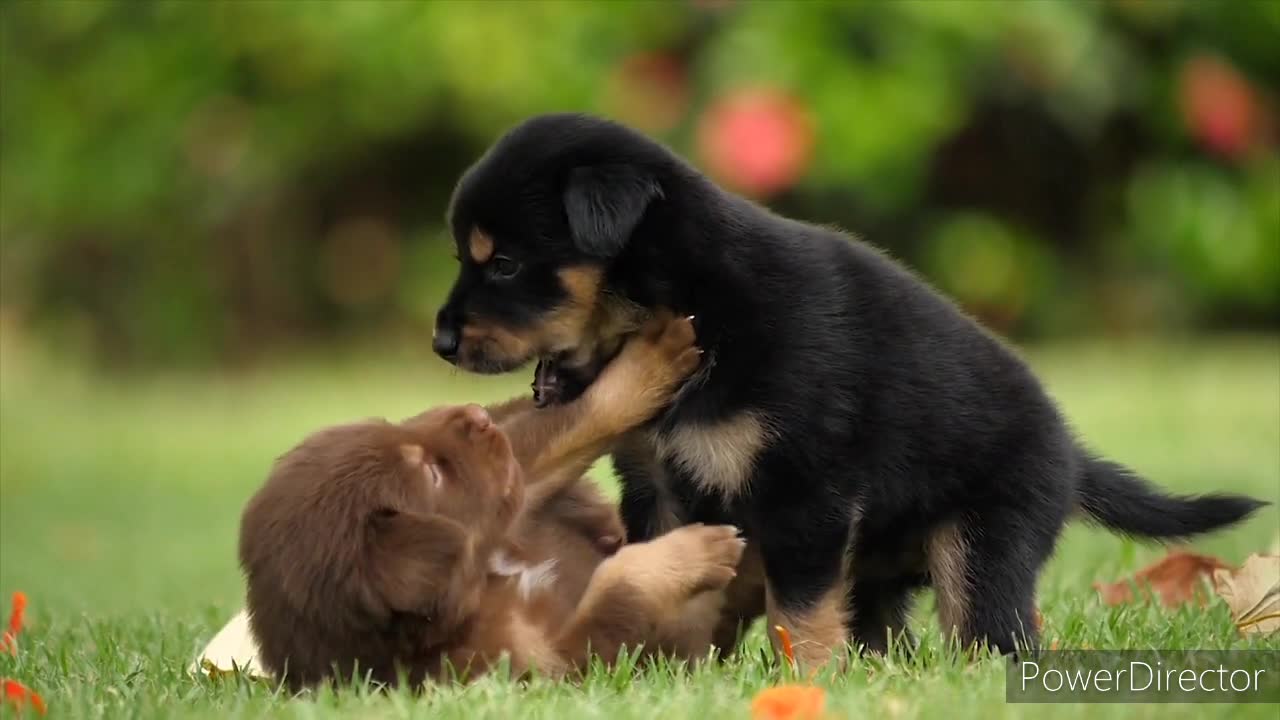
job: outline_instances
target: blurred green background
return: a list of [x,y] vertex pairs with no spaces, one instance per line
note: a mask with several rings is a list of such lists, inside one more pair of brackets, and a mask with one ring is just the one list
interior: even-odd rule
[[618,118],[663,139],[723,182],[789,215],[852,229],[910,263],[998,331],[1022,339],[1233,328],[1280,328],[1280,155],[1277,150],[1280,3],[1267,1],[923,2],[415,2],[262,0],[251,2],[10,2],[0,7],[0,306],[7,335],[33,336],[63,354],[107,367],[212,366],[256,361],[276,351],[399,338],[423,342],[452,272],[442,221],[453,180],[501,131],[534,112],[586,109]]

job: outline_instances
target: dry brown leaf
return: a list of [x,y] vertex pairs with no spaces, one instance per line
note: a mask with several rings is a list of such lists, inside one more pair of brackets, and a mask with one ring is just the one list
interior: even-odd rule
[[1215,591],[1230,607],[1233,620],[1242,635],[1254,633],[1266,634],[1280,630],[1280,554],[1254,555],[1248,557],[1240,569],[1233,571],[1222,569],[1213,571],[1213,582]]
[[1233,571],[1233,567],[1216,558],[1185,551],[1171,551],[1162,559],[1137,572],[1132,578],[1113,583],[1094,583],[1093,587],[1099,592],[1101,600],[1107,605],[1112,606],[1139,601],[1149,601],[1153,593],[1165,607],[1174,607],[1190,602],[1203,606],[1207,604],[1209,597],[1204,580],[1211,578],[1213,572],[1224,569]]

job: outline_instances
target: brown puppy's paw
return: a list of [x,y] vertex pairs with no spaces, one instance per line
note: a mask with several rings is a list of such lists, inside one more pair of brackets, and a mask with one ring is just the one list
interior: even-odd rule
[[696,346],[696,332],[693,324],[694,316],[678,318],[668,318],[656,342],[657,348],[662,355],[667,366],[671,372],[675,383],[684,380],[698,368],[703,353],[702,349]]
[[724,589],[737,576],[737,568],[746,547],[745,541],[736,527],[725,525],[712,525],[693,524],[673,530],[665,536],[674,545],[673,552],[687,571],[692,584],[692,594]]
[[725,588],[736,575],[736,568],[745,548],[745,541],[734,527],[725,525],[712,526],[695,524],[681,527],[648,542],[624,546],[602,566],[603,570],[627,582],[649,597],[656,607],[668,612],[698,594]]
[[618,356],[604,370],[587,392],[597,418],[610,423],[617,431],[625,431],[649,419],[671,400],[677,388],[699,365],[702,352],[695,344],[696,336],[691,318],[675,318],[670,312],[662,311],[644,325],[639,332],[627,342]]

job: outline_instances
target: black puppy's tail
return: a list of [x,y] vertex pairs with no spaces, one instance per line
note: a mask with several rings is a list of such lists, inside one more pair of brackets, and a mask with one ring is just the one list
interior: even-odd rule
[[1090,518],[1108,529],[1128,535],[1155,538],[1181,539],[1237,523],[1268,503],[1242,495],[1214,494],[1195,496],[1174,496],[1166,494],[1124,466],[1094,457],[1086,457],[1083,476],[1077,490],[1079,506]]

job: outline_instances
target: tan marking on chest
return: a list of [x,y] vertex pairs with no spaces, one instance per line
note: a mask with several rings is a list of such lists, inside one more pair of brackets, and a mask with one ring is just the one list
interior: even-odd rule
[[725,421],[708,425],[682,425],[667,433],[653,435],[653,442],[658,456],[689,473],[700,489],[706,492],[717,492],[726,497],[732,497],[745,492],[759,454],[773,438],[774,432],[758,413],[745,412]]

